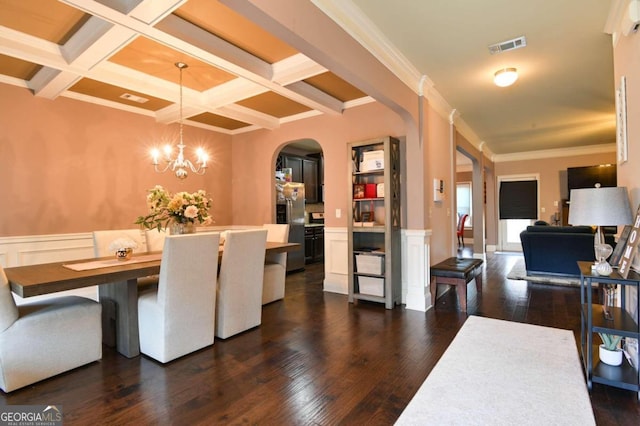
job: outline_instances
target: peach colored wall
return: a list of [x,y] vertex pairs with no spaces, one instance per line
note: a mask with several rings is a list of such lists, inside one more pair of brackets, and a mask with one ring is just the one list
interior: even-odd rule
[[[495,173],[497,177],[508,175],[539,174],[539,182],[540,204],[539,208],[546,208],[546,213],[540,213],[540,219],[550,222],[553,214],[560,209],[560,201],[568,197],[567,189],[566,170],[569,167],[576,167],[589,166],[608,163],[615,164],[616,158],[616,154],[613,152],[602,154],[580,155],[577,156],[550,158],[495,163]],[[554,207],[554,201],[558,201],[559,207]]]
[[0,236],[8,236],[84,232],[101,229],[135,228],[134,222],[137,216],[146,212],[146,190],[159,183],[171,191],[193,191],[202,188],[210,193],[214,201],[212,212],[217,223],[222,225],[231,223],[231,194],[229,180],[231,173],[231,137],[187,126],[185,128],[185,139],[189,149],[197,142],[206,146],[213,157],[207,175],[189,177],[182,182],[169,174],[160,175],[153,171],[147,151],[152,142],[177,136],[177,126],[158,124],[152,118],[99,106],[62,97],[52,100],[34,97],[29,90],[0,83],[0,197],[2,204],[0,211]]
[[[365,140],[387,135],[394,136],[403,136],[405,129],[404,124],[399,116],[380,104],[373,103],[346,110],[342,116],[332,116],[324,115],[286,124],[272,131],[263,130],[234,136],[232,177],[233,187],[233,224],[244,225],[257,225],[273,220],[275,192],[274,170],[275,156],[286,143],[302,139],[313,139],[322,146],[324,157],[325,207],[325,225],[331,227],[346,227],[349,206],[347,204],[349,184],[347,166],[348,155],[347,142]],[[336,209],[341,209],[343,215],[338,219],[335,214]]]
[[[452,202],[455,198],[455,185],[451,178],[451,169],[454,163],[452,155],[451,127],[447,118],[442,117],[432,108],[427,107],[425,112],[426,118],[426,153],[425,162],[426,166],[425,181],[425,208],[427,212],[427,228],[432,229],[430,254],[432,265],[446,258],[450,257],[452,253],[453,241],[455,237],[455,225],[452,225]],[[437,178],[445,180],[445,196],[443,202],[435,202],[433,180]]]
[[619,89],[621,76],[626,76],[627,129],[628,147],[628,158],[627,162],[618,166],[618,185],[627,187],[630,192],[632,208],[636,210],[640,204],[640,119],[640,80],[640,34],[632,33],[629,37],[620,36],[619,40],[614,49],[614,62],[615,88]]

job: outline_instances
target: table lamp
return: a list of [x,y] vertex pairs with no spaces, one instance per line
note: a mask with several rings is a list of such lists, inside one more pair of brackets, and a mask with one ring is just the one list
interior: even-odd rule
[[[631,224],[633,220],[627,191],[626,187],[600,187],[599,183],[593,188],[571,189],[568,223],[572,225],[579,225],[596,226],[597,228],[594,238],[594,252],[597,263],[607,264],[606,259],[611,253],[610,247],[605,247],[604,233],[600,227],[605,226],[614,226]],[[612,272],[609,265],[609,274],[606,274],[606,266],[601,275],[608,275]]]

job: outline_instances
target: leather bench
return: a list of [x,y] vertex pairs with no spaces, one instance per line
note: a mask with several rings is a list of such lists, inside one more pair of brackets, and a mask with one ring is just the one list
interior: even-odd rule
[[467,312],[467,284],[475,278],[477,291],[480,295],[482,288],[482,276],[483,260],[477,259],[464,259],[452,257],[430,267],[430,272],[431,276],[430,289],[432,301],[435,307],[437,284],[455,285],[459,302],[461,312]]

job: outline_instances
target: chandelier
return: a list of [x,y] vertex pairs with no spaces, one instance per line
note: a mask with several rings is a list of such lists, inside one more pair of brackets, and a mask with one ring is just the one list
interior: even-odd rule
[[159,165],[161,156],[159,148],[152,148],[151,154],[155,171],[159,173],[163,173],[169,170],[173,171],[178,179],[185,179],[188,175],[189,171],[199,175],[203,175],[207,169],[208,154],[201,148],[196,149],[196,154],[197,158],[194,165],[190,160],[185,158],[184,153],[185,146],[183,142],[183,70],[189,66],[181,61],[174,64],[179,69],[180,75],[180,96],[179,103],[180,107],[179,114],[179,142],[177,146],[179,150],[176,158],[172,158],[172,146],[168,144],[163,147],[164,152],[163,165]]

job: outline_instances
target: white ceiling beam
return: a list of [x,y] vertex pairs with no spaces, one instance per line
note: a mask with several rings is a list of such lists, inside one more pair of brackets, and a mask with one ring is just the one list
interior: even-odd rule
[[36,74],[28,83],[29,88],[33,91],[34,95],[40,97],[53,100],[82,78],[79,74],[73,73],[58,70],[53,68],[43,67]]
[[175,10],[187,2],[187,0],[146,0],[140,1],[138,0],[138,4],[131,11],[128,15],[148,25],[155,25],[155,24],[169,15]]
[[298,81],[287,86],[288,89],[293,91],[306,98],[314,100],[318,103],[330,108],[332,113],[342,113],[344,107],[343,102],[303,81]]
[[216,108],[225,105],[237,102],[241,100],[259,95],[269,91],[265,87],[241,78],[237,78],[235,79],[212,88],[203,92],[205,98],[205,102],[209,107]]
[[280,124],[280,120],[276,117],[256,111],[257,110],[250,109],[237,104],[233,104],[221,107],[212,112],[240,121],[257,125],[263,128],[271,130],[279,128]]
[[287,58],[273,64],[273,81],[283,86],[299,81],[327,72],[327,69],[313,61],[303,54],[300,53]]
[[273,67],[269,64],[218,37],[199,28],[176,16],[170,15],[155,27],[149,26],[133,18],[124,15],[93,0],[60,0],[77,8],[113,23],[124,26],[140,33],[151,39],[233,74],[247,79],[261,85],[279,94],[313,109],[317,109],[325,113],[333,115],[337,112],[332,108],[312,100],[307,99],[273,81]]

